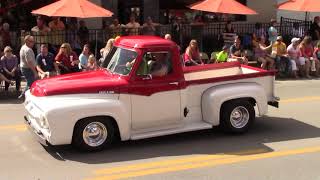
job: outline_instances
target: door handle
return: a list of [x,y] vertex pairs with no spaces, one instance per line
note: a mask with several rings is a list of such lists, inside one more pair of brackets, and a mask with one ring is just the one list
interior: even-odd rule
[[178,85],[180,83],[176,82],[172,82],[168,84],[172,85]]

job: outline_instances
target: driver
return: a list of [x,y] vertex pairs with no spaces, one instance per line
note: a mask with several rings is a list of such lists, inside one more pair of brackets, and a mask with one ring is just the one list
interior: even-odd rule
[[131,70],[134,64],[136,59],[134,59],[130,62],[127,62],[126,65],[127,68]]
[[[139,66],[139,67],[136,74],[139,75],[143,75],[141,76],[145,75],[150,74],[149,71],[148,63],[146,63],[150,60],[151,54],[152,53],[147,53],[143,58],[140,65]],[[130,72],[133,66],[134,66],[136,59],[135,59],[130,62],[130,61],[126,63],[126,67]]]
[[150,68],[150,73],[152,76],[161,77],[166,76],[168,73],[168,69],[169,71],[168,64],[167,66],[166,61],[167,57],[166,59],[167,54],[163,53],[156,53],[151,57],[153,57],[151,61],[148,62],[149,70]]

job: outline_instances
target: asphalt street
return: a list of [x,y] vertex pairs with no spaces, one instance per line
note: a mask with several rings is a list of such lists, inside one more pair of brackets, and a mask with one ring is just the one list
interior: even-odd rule
[[245,180],[320,180],[319,166],[320,162],[320,80],[295,80],[293,81],[276,81],[276,91],[281,100],[279,110],[270,106],[268,115],[262,117],[258,117],[253,128],[246,134],[238,136],[225,134],[217,129],[194,132],[136,141],[120,142],[116,144],[111,148],[101,152],[91,153],[85,153],[79,152],[70,146],[44,147],[37,142],[27,130],[23,122],[25,112],[21,101],[0,97],[0,141],[1,145],[0,152],[0,180],[52,180],[113,179],[162,180],[170,179],[199,180],[203,179],[226,180],[230,179]]

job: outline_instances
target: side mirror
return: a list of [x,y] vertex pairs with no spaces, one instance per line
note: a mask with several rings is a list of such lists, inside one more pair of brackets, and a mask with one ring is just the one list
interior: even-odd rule
[[152,75],[150,74],[146,74],[148,75],[143,75],[142,80],[152,80]]

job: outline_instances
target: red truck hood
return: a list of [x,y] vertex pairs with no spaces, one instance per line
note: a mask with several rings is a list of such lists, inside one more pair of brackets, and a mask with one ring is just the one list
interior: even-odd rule
[[101,70],[97,71],[94,71],[78,73],[71,74],[59,76],[43,80],[39,80],[33,83],[31,89],[31,93],[35,96],[45,96],[58,95],[68,94],[91,93],[119,93],[120,87],[127,84],[127,81],[119,76],[120,75],[115,75],[110,73],[106,70]]

